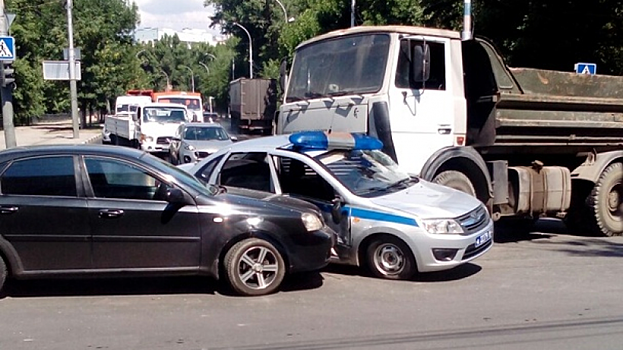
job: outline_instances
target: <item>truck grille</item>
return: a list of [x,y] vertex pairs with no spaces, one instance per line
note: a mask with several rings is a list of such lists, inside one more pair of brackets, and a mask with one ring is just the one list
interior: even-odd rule
[[464,230],[464,235],[469,235],[484,228],[488,224],[489,220],[489,216],[487,211],[485,207],[481,205],[474,210],[464,215],[457,218],[457,220]]
[[169,136],[165,137],[158,137],[156,143],[159,144],[165,145],[169,145],[171,141],[171,137],[167,137]]

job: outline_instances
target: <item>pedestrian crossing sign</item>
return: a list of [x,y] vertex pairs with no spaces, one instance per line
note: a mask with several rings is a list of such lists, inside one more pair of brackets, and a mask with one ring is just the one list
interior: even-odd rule
[[581,74],[587,74],[591,75],[596,74],[596,64],[592,63],[576,63],[574,66],[576,73]]
[[15,47],[14,43],[15,43],[13,36],[0,36],[0,61],[11,61],[15,60]]

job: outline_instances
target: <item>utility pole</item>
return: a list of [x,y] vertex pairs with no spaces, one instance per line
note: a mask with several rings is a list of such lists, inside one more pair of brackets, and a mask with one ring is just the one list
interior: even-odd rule
[[[3,126],[5,137],[5,144],[7,149],[16,146],[15,130],[13,120],[14,114],[12,100],[12,94],[13,84],[9,84],[5,87],[0,87],[1,91],[2,108]],[[8,25],[5,12],[4,4],[4,0],[0,0],[0,35],[8,35]],[[4,62],[0,62],[0,64],[4,64]]]
[[68,50],[69,66],[70,91],[71,111],[73,130],[73,138],[75,139],[79,138],[79,121],[77,101],[77,90],[75,66],[75,58],[73,38],[73,25],[72,14],[73,0],[67,0],[67,6],[66,4],[67,12],[68,38],[69,46]]

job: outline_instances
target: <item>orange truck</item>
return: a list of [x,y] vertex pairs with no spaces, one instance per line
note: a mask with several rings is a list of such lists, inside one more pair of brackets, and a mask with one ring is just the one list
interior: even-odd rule
[[157,92],[153,90],[128,90],[126,95],[139,96],[150,96],[153,102],[168,103],[172,103],[184,105],[188,109],[192,122],[203,122],[203,107],[201,94],[196,92],[175,91]]

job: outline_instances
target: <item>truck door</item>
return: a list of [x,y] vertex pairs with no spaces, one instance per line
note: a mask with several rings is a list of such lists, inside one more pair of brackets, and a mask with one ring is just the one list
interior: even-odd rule
[[[400,40],[399,44],[394,49],[394,75],[390,82],[389,97],[390,112],[392,135],[398,162],[406,171],[418,174],[426,160],[436,151],[444,147],[453,145],[454,119],[454,104],[452,97],[449,74],[450,68],[446,66],[446,62],[450,62],[449,39],[438,38],[409,37]],[[429,77],[425,80],[418,80],[417,73],[422,76],[422,72],[414,72],[412,60],[416,59],[413,50],[420,50],[425,56],[430,55],[430,69],[424,74]]]

